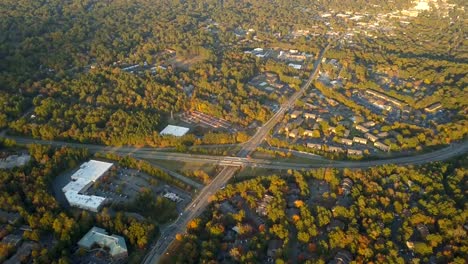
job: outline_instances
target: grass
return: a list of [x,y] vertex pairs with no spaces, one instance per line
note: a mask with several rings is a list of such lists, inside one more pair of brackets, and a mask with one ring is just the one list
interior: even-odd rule
[[188,162],[175,161],[167,160],[152,160],[150,161],[160,166],[169,170],[181,173],[181,172],[185,171],[189,171],[202,170],[204,171],[211,176],[214,176],[215,172],[216,172],[217,166],[210,163]]
[[278,173],[278,170],[274,170],[263,168],[244,167],[244,168],[239,171],[234,177],[234,179],[240,180],[244,180],[250,178],[260,176],[266,176]]

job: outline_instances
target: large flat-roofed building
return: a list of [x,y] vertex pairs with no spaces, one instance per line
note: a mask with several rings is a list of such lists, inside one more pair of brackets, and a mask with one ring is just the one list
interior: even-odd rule
[[90,161],[83,163],[78,170],[71,177],[72,181],[62,188],[66,198],[70,205],[76,207],[83,209],[92,211],[97,212],[106,201],[107,199],[103,197],[92,195],[87,195],[84,193],[94,182],[105,174],[114,164],[106,162],[91,160]]
[[108,248],[110,254],[112,258],[125,258],[128,256],[128,252],[125,240],[123,237],[115,235],[109,235],[103,228],[93,227],[78,243],[79,246],[88,250],[90,250],[96,245],[102,248]]
[[180,126],[168,125],[159,133],[162,135],[170,135],[178,137],[180,137],[186,134],[189,130],[189,128]]

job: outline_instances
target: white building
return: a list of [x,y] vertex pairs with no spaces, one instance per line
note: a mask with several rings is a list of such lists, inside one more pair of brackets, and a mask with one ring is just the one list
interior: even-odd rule
[[103,228],[93,227],[78,243],[79,246],[87,250],[92,250],[96,245],[102,248],[107,249],[109,253],[112,258],[117,259],[125,258],[128,256],[128,252],[125,240],[123,237],[116,235],[109,235]]
[[170,135],[178,137],[180,137],[186,134],[189,130],[189,128],[185,127],[170,125],[169,125],[163,129],[160,133],[160,135]]
[[302,69],[302,65],[298,64],[289,63],[288,66],[293,68],[297,70],[301,70]]
[[76,207],[94,212],[98,212],[101,206],[105,203],[107,199],[103,197],[92,195],[88,195],[84,193],[93,183],[107,172],[113,165],[112,163],[103,162],[101,161],[91,160],[84,163],[80,166],[79,170],[74,173],[71,177],[72,181],[62,188],[66,198],[70,205]]

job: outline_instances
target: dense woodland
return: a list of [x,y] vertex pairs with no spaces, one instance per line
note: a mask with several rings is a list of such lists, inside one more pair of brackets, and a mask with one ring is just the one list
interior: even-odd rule
[[[201,144],[232,144],[248,141],[249,132],[212,131],[202,134],[189,134],[180,138],[161,136],[158,132],[170,122],[172,114],[195,110],[226,120],[239,128],[264,122],[273,114],[264,102],[281,102],[286,98],[257,90],[247,84],[253,77],[266,71],[276,72],[281,80],[297,90],[310,69],[300,72],[272,60],[263,60],[243,53],[256,47],[267,48],[296,49],[316,55],[329,41],[333,42],[325,57],[338,59],[342,66],[337,70],[324,64],[322,70],[331,77],[343,79],[343,87],[333,90],[318,83],[313,84],[326,96],[335,99],[369,120],[383,119],[349,99],[351,90],[371,88],[394,97],[419,110],[438,101],[453,117],[450,122],[429,128],[400,123],[385,126],[384,131],[394,130],[402,134],[390,148],[394,150],[414,149],[420,146],[434,146],[465,139],[467,132],[467,50],[465,0],[448,0],[458,6],[445,15],[440,12],[425,12],[404,25],[399,18],[388,19],[393,31],[372,31],[373,36],[355,33],[352,46],[327,35],[331,30],[340,35],[356,26],[354,22],[333,16],[326,21],[321,13],[356,12],[367,14],[361,22],[369,21],[379,14],[414,7],[411,0],[346,0],[230,0],[186,1],[164,0],[105,1],[89,0],[3,0],[0,4],[0,130],[8,128],[8,133],[49,140],[65,140],[96,144],[174,147],[180,152]],[[411,258],[421,262],[465,263],[467,248],[466,231],[466,157],[456,161],[413,167],[384,166],[367,170],[332,170],[294,171],[239,181],[218,192],[209,211],[189,224],[187,236],[178,236],[179,254],[170,258],[167,263],[207,263],[222,260],[254,263],[265,260],[269,240],[280,240],[282,245],[274,257],[279,264],[294,258],[299,263],[326,263],[340,250],[349,251],[357,262],[405,263]],[[94,215],[83,211],[63,210],[50,192],[51,181],[61,172],[74,168],[89,157],[88,151],[32,145],[27,148],[33,160],[24,167],[0,171],[0,210],[19,213],[22,219],[19,225],[29,226],[32,230],[24,232],[23,239],[40,242],[40,247],[31,253],[34,263],[67,263],[77,240],[95,223],[113,233],[124,235],[132,252],[138,253],[129,260],[137,261],[157,233],[159,225],[175,217],[173,203],[163,199],[154,199],[140,207],[155,194],[144,188],[135,201]],[[164,181],[189,191],[189,187],[143,161],[109,155],[103,157],[117,161],[123,166],[140,169],[154,178],[154,182]],[[254,225],[245,211],[255,209],[266,193],[273,196],[262,225]],[[237,214],[221,213],[218,204],[241,196]],[[406,83],[384,91],[376,76],[401,79]],[[241,231],[237,238],[248,242],[234,245],[224,235],[236,225]],[[324,181],[329,190],[320,197],[311,198],[313,187]],[[402,88],[414,91],[422,88],[426,92],[421,100],[402,93]],[[345,177],[355,182],[352,191],[347,196],[340,184]],[[299,195],[292,205],[286,200],[293,185],[299,188]],[[307,150],[273,138],[268,140],[271,145]],[[206,173],[198,171],[188,175],[207,184],[210,180]],[[151,220],[140,221],[114,209],[136,212]],[[13,253],[12,248],[2,245],[0,249],[0,262]],[[133,73],[122,69],[135,63],[145,70]],[[311,35],[291,38],[292,31],[309,30]],[[15,231],[19,226],[5,225],[2,235]],[[1,148],[14,147],[14,141],[1,140]],[[235,31],[251,32],[240,40]],[[287,208],[296,212],[291,218],[286,215]],[[52,246],[41,243],[51,240],[56,242]],[[344,225],[329,227],[338,221]],[[328,153],[329,158],[341,158]]]
[[[220,260],[235,263],[257,263],[265,260],[269,241],[280,240],[282,245],[273,258],[276,263],[296,262],[301,263],[328,263],[340,250],[350,252],[353,260],[359,263],[408,263],[411,259],[425,263],[432,261],[440,263],[464,263],[466,256],[466,199],[465,194],[466,158],[446,163],[434,163],[418,167],[400,167],[391,165],[362,170],[335,170],[289,171],[283,175],[270,175],[237,182],[218,192],[213,200],[213,206],[205,214],[188,224],[189,235],[178,237],[179,246],[176,254],[166,259],[167,263],[201,263]],[[266,207],[266,215],[260,217],[264,220],[259,225],[253,218],[260,216],[255,212],[266,193],[272,197]],[[219,204],[227,201],[238,210],[234,213],[222,213]],[[343,178],[350,178],[354,184],[348,194],[344,193]],[[313,192],[322,184],[326,185],[327,191],[317,197]],[[239,234],[232,235],[231,229],[236,226],[240,229]]]
[[[369,18],[378,13],[412,7],[411,1],[400,0],[387,3],[350,0],[346,1],[251,1],[151,1],[39,1],[23,0],[19,1],[4,1],[1,7],[6,19],[0,26],[0,56],[0,88],[0,128],[9,126],[10,132],[45,139],[58,139],[112,145],[180,146],[184,145],[232,142],[228,135],[219,135],[219,141],[189,137],[182,139],[161,138],[157,133],[166,125],[171,114],[194,109],[224,119],[236,125],[245,126],[266,121],[272,113],[263,103],[267,101],[281,101],[285,99],[263,93],[245,84],[253,77],[264,70],[278,73],[281,80],[296,88],[300,87],[300,80],[291,77],[298,73],[270,60],[265,61],[241,53],[245,48],[260,47],[276,47],[296,49],[315,54],[328,42],[324,34],[332,28],[336,32],[344,32],[353,26],[334,17],[327,26],[319,14],[327,11],[367,13]],[[437,128],[441,138],[460,139],[467,134],[455,135],[464,125],[466,86],[466,47],[463,32],[463,13],[454,8],[446,17],[434,12],[422,15],[404,27],[395,20],[394,31],[389,37],[384,31],[375,38],[356,34],[355,45],[349,48],[336,43],[326,56],[344,61],[347,65],[335,75],[348,80],[344,89],[366,89],[380,86],[370,79],[366,67],[373,64],[373,70],[406,79],[410,78],[436,86],[436,91],[419,102],[408,96],[401,96],[394,90],[390,94],[418,108],[440,100],[446,108],[458,111],[455,122]],[[167,50],[175,51],[177,61],[185,62],[185,66],[172,65],[165,70],[159,70],[153,73],[147,70],[137,74],[120,70],[125,65],[160,65],[168,62]],[[312,37],[287,38],[292,31],[306,29],[317,35]],[[255,33],[246,35],[246,43],[239,42],[233,31],[249,29]],[[192,84],[195,90],[188,92],[183,89]],[[353,109],[366,114],[366,109],[358,109],[354,104]]]

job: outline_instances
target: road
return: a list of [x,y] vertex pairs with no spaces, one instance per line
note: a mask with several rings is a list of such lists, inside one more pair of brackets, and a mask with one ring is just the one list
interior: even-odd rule
[[197,189],[199,189],[203,188],[203,184],[200,183],[193,180],[192,179],[180,174],[176,172],[163,167],[158,164],[154,164],[156,163],[150,161],[151,166],[158,168],[163,171],[170,175],[170,176],[175,178]]
[[265,124],[257,130],[256,134],[247,142],[243,144],[236,157],[231,157],[163,152],[153,148],[117,147],[111,147],[96,145],[63,142],[36,140],[27,138],[9,137],[21,144],[29,144],[33,143],[57,146],[67,146],[79,148],[88,148],[90,152],[111,152],[123,155],[129,155],[143,159],[174,160],[186,162],[212,163],[224,166],[221,172],[214,178],[210,184],[206,185],[178,219],[162,231],[160,238],[145,258],[144,263],[157,263],[161,255],[165,253],[177,233],[184,233],[187,224],[194,218],[200,215],[209,203],[209,198],[229,181],[241,166],[247,166],[274,169],[303,169],[323,167],[344,168],[365,168],[387,164],[405,165],[410,164],[421,164],[434,161],[441,161],[466,153],[468,149],[468,141],[455,144],[439,150],[415,156],[395,158],[383,160],[353,162],[349,161],[331,161],[318,157],[311,157],[311,163],[294,163],[281,161],[247,158],[262,142],[268,135],[269,131],[276,126],[286,112],[294,105],[296,101],[309,87],[317,74],[319,65],[324,53],[327,49],[326,47],[319,55],[310,77],[298,92],[293,94]]
[[[243,164],[253,166],[274,169],[300,169],[324,167],[343,168],[366,168],[380,165],[389,164],[405,165],[412,164],[416,165],[429,162],[446,160],[459,155],[465,154],[468,150],[468,141],[451,146],[432,152],[410,157],[405,157],[383,160],[352,162],[344,162],[320,160],[316,163],[310,164],[296,164],[284,162],[280,162],[248,159],[239,157],[237,159],[241,160]],[[143,263],[157,263],[160,257],[165,253],[175,237],[176,233],[183,233],[188,223],[193,219],[200,215],[209,203],[209,197],[213,195],[218,190],[223,187],[234,174],[238,168],[236,167],[225,167],[212,182],[204,188],[194,200],[186,209],[178,219],[161,233],[161,237],[157,242],[145,259]],[[235,162],[234,159],[229,159]]]
[[[238,167],[226,166],[199,194],[186,209],[180,217],[175,221],[171,227],[163,231],[161,237],[146,257],[144,263],[157,263],[161,255],[165,253],[175,237],[176,233],[183,233],[189,221],[198,216],[207,206],[209,202],[209,197],[225,185],[238,169]],[[301,89],[296,92],[286,101],[282,104],[278,110],[263,126],[258,128],[256,133],[243,145],[237,156],[239,158],[246,158],[257,148],[268,135],[269,131],[277,125],[281,121],[283,116],[289,109],[295,105],[296,100],[300,98],[310,86],[317,75],[320,64],[323,56],[330,46],[329,43],[320,53],[314,64],[314,68],[306,82],[302,85]]]
[[57,146],[68,146],[78,148],[87,148],[92,152],[115,153],[121,155],[129,155],[139,159],[152,160],[167,160],[183,162],[207,163],[221,166],[242,167],[255,167],[271,169],[302,169],[322,167],[345,168],[365,168],[387,164],[394,164],[403,165],[412,164],[416,165],[436,161],[442,161],[466,153],[468,148],[468,142],[454,143],[448,147],[431,152],[412,156],[369,161],[339,161],[327,160],[320,156],[310,155],[305,155],[302,157],[309,159],[311,163],[296,163],[285,161],[280,161],[265,159],[260,159],[241,157],[236,157],[179,153],[165,152],[150,148],[120,147],[112,147],[74,143],[37,140],[27,138],[11,137],[7,136],[7,138],[15,139],[19,144],[29,144],[33,143]]

